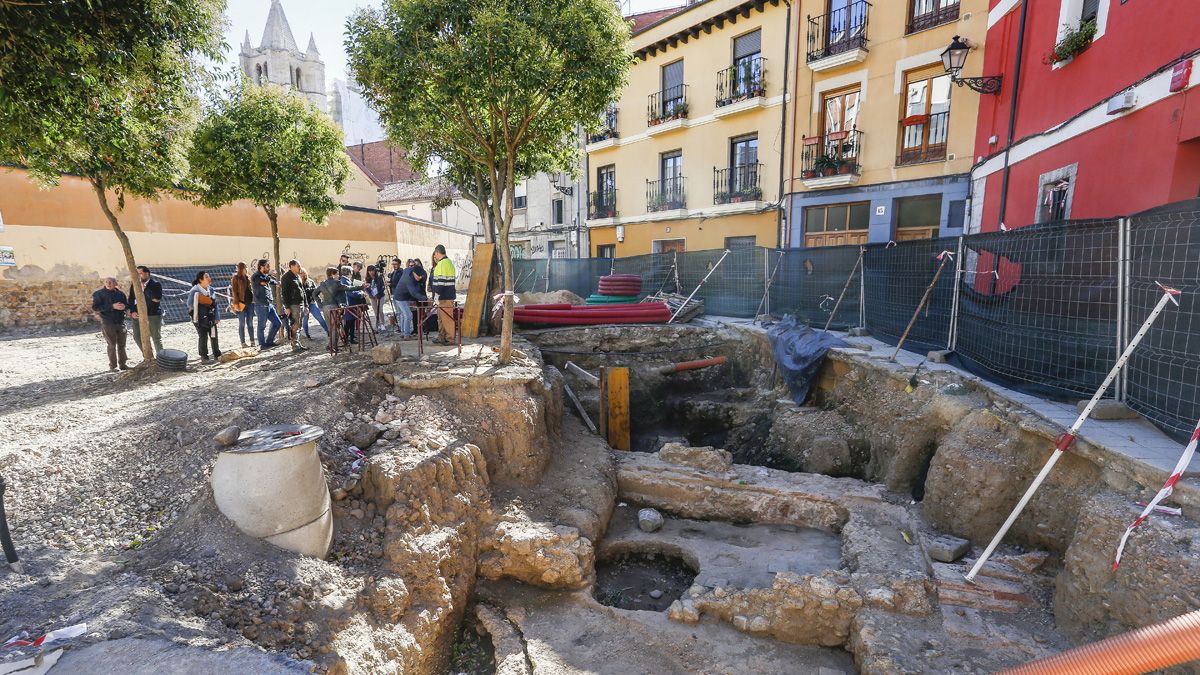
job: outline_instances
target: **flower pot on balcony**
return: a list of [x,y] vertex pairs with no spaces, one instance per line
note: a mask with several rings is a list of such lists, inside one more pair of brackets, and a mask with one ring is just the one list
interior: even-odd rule
[[838,169],[838,173],[842,175],[847,175],[853,173],[855,166],[854,162],[844,162]]
[[818,171],[814,169],[807,169],[802,171],[802,179],[810,179],[814,178],[818,175]]

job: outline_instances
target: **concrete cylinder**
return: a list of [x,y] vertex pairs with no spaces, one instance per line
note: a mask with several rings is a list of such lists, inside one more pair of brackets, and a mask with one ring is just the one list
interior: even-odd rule
[[271,425],[241,433],[237,443],[220,453],[213,468],[211,480],[217,507],[245,534],[264,539],[279,547],[320,558],[327,556],[332,536],[332,517],[331,502],[315,442],[324,431],[312,425]]

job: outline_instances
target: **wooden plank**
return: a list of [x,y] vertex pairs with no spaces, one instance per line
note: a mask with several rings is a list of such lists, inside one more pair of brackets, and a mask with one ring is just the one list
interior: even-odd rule
[[575,406],[582,419],[592,433],[597,433],[597,429],[576,395],[570,386],[564,382],[563,386],[565,392]]
[[607,368],[601,366],[598,386],[599,388],[599,401],[598,410],[599,418],[598,423],[600,435],[607,440],[609,438],[608,429],[608,407],[607,384]]
[[464,338],[478,338],[481,332],[487,297],[488,286],[494,259],[495,249],[495,243],[480,243],[475,246],[473,257],[471,276],[467,296],[462,323],[462,334]]
[[629,369],[625,367],[615,367],[607,369],[607,417],[608,439],[611,448],[630,451],[631,445],[630,411],[629,402]]

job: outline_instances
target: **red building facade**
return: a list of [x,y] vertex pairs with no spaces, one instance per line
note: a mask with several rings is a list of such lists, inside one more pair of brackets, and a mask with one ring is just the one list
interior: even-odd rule
[[1133,213],[1162,204],[1200,196],[1200,86],[1200,0],[992,0],[989,13],[984,75],[1003,74],[1004,80],[999,96],[983,96],[978,119],[969,232],[994,231],[1003,223],[1009,228],[1053,220],[1109,217]]

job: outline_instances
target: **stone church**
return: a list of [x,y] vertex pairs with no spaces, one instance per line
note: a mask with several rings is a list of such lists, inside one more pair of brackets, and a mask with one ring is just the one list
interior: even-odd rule
[[249,31],[247,31],[239,54],[241,67],[248,77],[257,84],[270,83],[299,91],[322,111],[328,111],[325,77],[325,67],[311,34],[305,51],[299,49],[279,0],[273,0],[259,46],[255,48],[251,46]]

